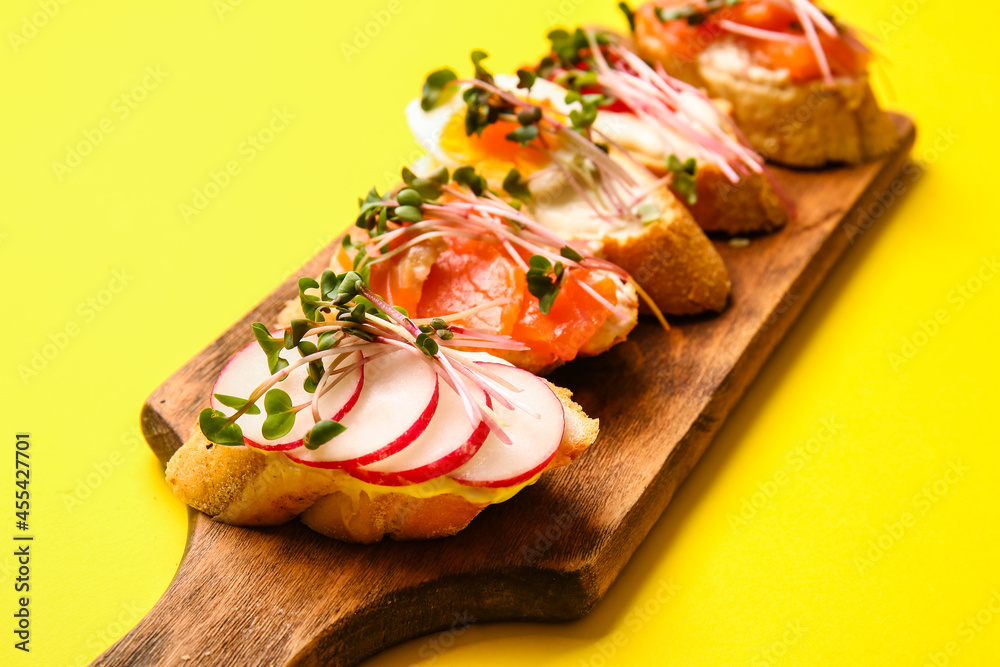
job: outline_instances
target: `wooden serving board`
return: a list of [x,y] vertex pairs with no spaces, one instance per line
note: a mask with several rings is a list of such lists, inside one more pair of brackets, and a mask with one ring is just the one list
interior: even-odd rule
[[[602,598],[712,439],[715,432],[849,242],[849,231],[904,165],[916,133],[910,119],[893,116],[902,140],[897,152],[867,166],[821,171],[774,170],[798,209],[798,219],[780,233],[755,239],[745,249],[717,243],[734,283],[731,306],[719,317],[684,320],[665,333],[654,322],[641,322],[629,340],[597,358],[575,361],[551,378],[570,389],[588,414],[601,418],[601,437],[573,466],[553,471],[506,503],[487,508],[468,528],[452,538],[411,543],[386,542],[369,546],[348,545],[324,537],[295,522],[276,528],[254,529],[226,526],[192,510],[187,548],[177,574],[162,598],[139,624],[95,661],[95,665],[350,665],[399,642],[449,627],[458,619],[558,621],[580,618]],[[141,419],[145,438],[163,462],[184,442],[225,360],[251,340],[250,322],[272,322],[285,302],[296,294],[294,276],[165,382],[146,400]],[[298,275],[317,275],[328,264],[332,246],[309,262]]]

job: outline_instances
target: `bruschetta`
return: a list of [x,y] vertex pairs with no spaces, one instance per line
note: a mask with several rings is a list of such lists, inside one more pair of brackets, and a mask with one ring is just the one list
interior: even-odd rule
[[724,309],[731,285],[721,258],[690,214],[669,188],[671,174],[660,178],[594,125],[597,116],[596,105],[585,99],[567,101],[565,89],[524,69],[513,75],[492,75],[482,65],[487,54],[477,51],[473,53],[475,76],[462,80],[450,69],[434,71],[425,80],[423,96],[407,106],[407,117],[416,138],[428,151],[430,160],[426,168],[472,166],[494,190],[514,193],[530,217],[563,238],[596,244],[597,253],[626,270],[665,314],[691,314]]
[[[169,460],[165,478],[179,499],[217,520],[238,525],[277,525],[299,517],[307,526],[337,539],[368,543],[384,538],[421,539],[454,534],[487,505],[508,499],[550,469],[571,463],[596,439],[598,427],[572,400],[570,393],[496,357],[459,351],[464,341],[476,335],[438,319],[412,319],[383,301],[357,272],[328,272],[318,281],[303,277],[299,288],[304,318],[296,319],[286,330],[270,331],[259,322],[252,327],[256,340],[235,355],[221,372],[191,437]],[[519,346],[505,337],[493,336],[495,346]]]
[[567,88],[570,94],[595,99],[598,113],[594,125],[657,176],[672,174],[671,189],[705,231],[732,235],[773,231],[783,226],[791,217],[791,207],[760,155],[753,150],[726,111],[732,107],[726,101],[711,101],[701,90],[668,75],[661,66],[651,66],[628,48],[625,39],[609,31],[579,28],[574,31],[554,30],[548,35],[553,47],[535,68],[536,73]]
[[752,146],[769,160],[797,167],[816,167],[831,163],[859,164],[889,152],[898,141],[894,125],[873,96],[867,71],[871,53],[854,30],[808,0],[746,0],[736,3],[725,0],[658,0],[641,5],[633,15],[636,51],[646,59],[660,63],[670,75],[704,89],[710,95],[732,103],[733,116]]

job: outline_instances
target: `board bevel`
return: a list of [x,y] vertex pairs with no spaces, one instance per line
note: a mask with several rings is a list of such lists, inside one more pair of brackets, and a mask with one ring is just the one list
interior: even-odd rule
[[[401,641],[450,627],[459,617],[480,622],[510,620],[559,621],[582,617],[602,598],[767,358],[851,240],[851,230],[903,167],[916,134],[911,120],[893,114],[902,141],[896,151],[878,161],[857,167],[818,171],[774,170],[798,209],[798,219],[777,234],[756,238],[746,249],[715,243],[730,270],[734,291],[730,307],[717,318],[691,318],[675,324],[667,334],[651,322],[641,322],[629,340],[597,358],[576,361],[553,374],[552,381],[570,388],[587,413],[602,419],[602,433],[592,449],[570,467],[553,471],[506,503],[488,508],[459,535],[439,540],[359,546],[340,543],[316,534],[296,522],[275,528],[253,529],[226,526],[191,510],[188,541],[182,563],[163,597],[137,626],[95,661],[94,665],[350,665]],[[324,250],[152,393],[141,411],[142,430],[151,448],[164,463],[187,437],[221,367],[232,354],[251,340],[250,322],[272,322],[287,299],[295,296],[297,275],[318,275],[327,264],[333,247]]]

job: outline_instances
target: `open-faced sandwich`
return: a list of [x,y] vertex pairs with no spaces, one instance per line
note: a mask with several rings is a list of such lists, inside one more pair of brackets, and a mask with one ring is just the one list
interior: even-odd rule
[[640,6],[632,16],[636,50],[643,58],[660,63],[670,75],[706,90],[708,94],[731,102],[734,118],[755,149],[770,160],[793,166],[813,167],[831,163],[860,163],[889,152],[898,141],[894,125],[873,96],[867,72],[870,52],[852,29],[807,0],[656,0]]
[[[639,287],[623,269],[592,254],[589,242],[567,242],[535,221],[508,195],[492,191],[483,177],[467,166],[452,172],[441,166],[429,177],[419,177],[404,167],[400,185],[381,196],[374,188],[359,202],[361,210],[355,225],[343,236],[340,251],[334,254],[330,267],[336,272],[356,270],[367,278],[373,290],[392,306],[416,318],[443,317],[455,330],[476,332],[481,340],[466,347],[491,352],[530,372],[545,373],[573,358],[598,354],[622,341],[636,325]],[[523,345],[521,349],[495,348],[489,338],[498,335],[508,337]],[[281,327],[302,314],[297,301],[289,303],[278,323]]]
[[571,33],[561,29],[550,32],[551,51],[535,68],[536,74],[567,88],[571,96],[597,104],[595,127],[618,144],[657,176],[672,174],[671,188],[705,231],[733,234],[768,232],[783,226],[790,218],[790,206],[760,156],[753,150],[726,111],[731,107],[727,101],[711,101],[701,90],[669,76],[661,66],[651,66],[629,49],[622,37],[603,30],[578,29]]
[[596,103],[581,96],[567,100],[567,90],[524,69],[515,75],[492,75],[482,66],[487,54],[476,50],[472,55],[475,77],[461,80],[451,69],[438,70],[427,76],[422,97],[407,106],[407,118],[418,141],[428,150],[431,160],[416,170],[422,177],[440,165],[453,169],[471,165],[492,189],[516,196],[532,219],[563,238],[594,243],[596,253],[626,270],[665,314],[690,314],[724,309],[731,286],[723,262],[690,213],[669,188],[673,173],[660,177],[593,124],[597,117]]
[[[487,505],[507,500],[547,470],[568,464],[595,441],[598,425],[572,401],[570,393],[496,357],[458,349],[482,341],[478,335],[438,318],[411,319],[376,296],[358,272],[325,272],[320,280],[300,279],[300,300],[305,316],[279,332],[254,324],[255,341],[234,356],[221,372],[192,437],[168,461],[166,479],[179,499],[217,520],[238,525],[277,525],[299,517],[308,527],[340,540],[368,543],[384,538],[419,539],[450,535],[462,529]],[[487,336],[495,348],[517,350],[523,346],[503,336]]]

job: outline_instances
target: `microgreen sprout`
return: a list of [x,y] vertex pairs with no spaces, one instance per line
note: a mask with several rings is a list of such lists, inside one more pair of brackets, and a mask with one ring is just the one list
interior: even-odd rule
[[702,0],[677,7],[666,8],[657,7],[654,13],[661,22],[685,19],[690,26],[702,25],[710,19],[715,20],[716,29],[758,40],[789,42],[805,40],[814,54],[825,84],[834,85],[833,74],[819,34],[823,33],[832,38],[842,38],[854,51],[865,53],[870,51],[858,38],[854,29],[837,21],[832,15],[821,10],[810,0],[787,0],[797,19],[787,26],[791,32],[758,28],[737,22],[718,12],[738,4],[741,0]]
[[[473,53],[474,79],[451,79],[448,86],[465,87],[462,96],[466,104],[465,127],[467,135],[479,134],[490,125],[501,121],[518,125],[505,138],[524,146],[530,146],[551,158],[552,168],[562,173],[600,219],[611,221],[639,221],[638,203],[633,202],[637,173],[652,182],[656,178],[620,145],[594,127],[599,107],[609,101],[605,95],[589,91],[598,81],[595,73],[584,68],[561,73],[562,83],[568,87],[566,103],[577,105],[566,113],[547,104],[540,104],[499,87],[483,64],[485,53],[478,51]],[[555,46],[566,58],[575,58],[588,43],[588,35],[580,29],[573,33],[557,30],[549,34]],[[525,201],[530,195],[528,180],[509,173],[502,187],[518,200]],[[457,181],[472,188],[478,197],[486,190],[486,184],[472,181],[464,166]],[[627,169],[608,154],[611,148],[632,162],[632,170]],[[524,88],[534,84],[534,80],[524,72],[519,74],[517,88]],[[535,76],[548,76],[543,65],[535,71]],[[595,38],[602,44],[610,43],[603,33]],[[572,149],[577,156],[568,160],[565,148]],[[557,61],[549,57],[548,66],[555,67]]]
[[565,268],[561,261],[556,261],[554,266],[548,258],[538,255],[534,255],[529,260],[529,269],[526,274],[527,284],[529,292],[538,298],[540,312],[548,314],[562,286],[565,273]]
[[672,187],[676,192],[684,197],[688,204],[694,204],[698,201],[697,192],[697,166],[695,160],[692,156],[682,163],[676,155],[672,153],[666,158],[666,169],[673,176]]
[[[207,439],[221,445],[243,445],[242,428],[235,422],[244,414],[260,414],[260,402],[266,415],[261,432],[266,439],[275,440],[291,432],[298,413],[311,408],[314,423],[303,439],[303,445],[312,450],[331,440],[347,428],[335,420],[320,418],[317,401],[350,373],[385,354],[410,353],[419,355],[459,396],[473,426],[484,422],[503,442],[510,443],[489,405],[531,410],[517,401],[512,388],[498,382],[454,347],[483,347],[504,350],[521,350],[526,348],[509,337],[479,332],[451,324],[456,315],[416,322],[373,292],[361,272],[350,271],[340,274],[327,270],[318,281],[307,277],[299,279],[300,302],[305,318],[295,319],[276,337],[260,322],[251,326],[257,343],[265,354],[271,375],[245,398],[218,394],[216,400],[235,411],[230,416],[208,407],[199,414],[199,426]],[[371,196],[361,206],[372,214],[360,216],[359,223],[371,232],[377,232],[379,219],[397,229],[414,223],[374,210],[399,209],[397,201],[374,206]],[[276,386],[302,365],[308,367],[303,387],[313,398],[296,406],[287,392]],[[301,357],[290,362],[279,355],[282,350],[296,349]],[[477,400],[470,387],[477,387],[486,392],[488,406]]]
[[[512,169],[504,180],[503,188],[507,194],[516,198],[510,201],[491,189],[487,180],[471,166],[463,166],[448,174],[447,169],[439,169],[433,178],[440,188],[440,196],[424,198],[420,206],[420,222],[410,222],[390,213],[386,214],[388,229],[381,232],[375,221],[383,217],[379,210],[398,210],[401,198],[418,178],[408,170],[403,171],[403,183],[379,201],[361,200],[362,214],[355,225],[363,231],[358,241],[344,240],[345,247],[354,253],[353,270],[368,276],[373,265],[393,259],[417,245],[441,237],[464,237],[498,244],[514,264],[526,272],[529,292],[538,299],[541,312],[548,314],[564,283],[571,280],[619,319],[628,317],[623,310],[603,297],[586,282],[584,275],[591,270],[606,271],[622,281],[632,283],[666,328],[666,323],[658,309],[624,269],[591,253],[586,242],[571,244],[537,222],[520,208],[520,201],[530,196],[527,186],[518,172]],[[480,343],[471,344],[455,330],[442,327],[447,317],[419,324],[417,331],[430,337],[420,339],[417,347],[426,348],[427,342],[490,348],[496,342],[480,338]],[[302,296],[305,309],[318,305],[307,296]]]
[[658,7],[654,10],[656,16],[662,23],[680,19],[686,19],[688,24],[694,26],[703,24],[710,15],[720,10],[737,4],[742,0],[704,0],[700,2],[693,2],[687,5],[669,8]]
[[618,3],[618,8],[623,12],[628,24],[630,33],[635,33],[635,16],[633,11],[627,2],[622,1]]

